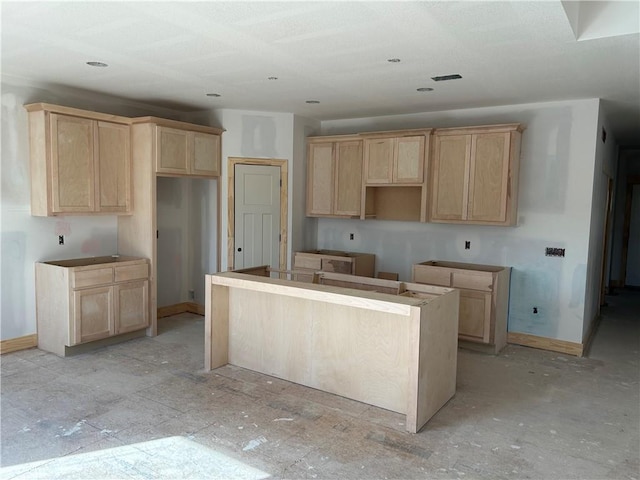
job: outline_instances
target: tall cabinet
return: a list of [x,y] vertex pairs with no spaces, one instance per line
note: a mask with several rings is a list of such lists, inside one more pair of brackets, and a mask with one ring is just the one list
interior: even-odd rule
[[[118,251],[128,255],[142,256],[150,259],[149,293],[150,319],[149,335],[156,335],[157,331],[157,204],[156,176],[216,178],[220,175],[221,147],[220,139],[223,129],[198,125],[152,117],[132,118],[131,133],[132,138],[133,180],[136,187],[133,192],[133,200],[136,207],[131,216],[118,218]],[[216,215],[218,224],[218,246],[220,231],[219,210]]]

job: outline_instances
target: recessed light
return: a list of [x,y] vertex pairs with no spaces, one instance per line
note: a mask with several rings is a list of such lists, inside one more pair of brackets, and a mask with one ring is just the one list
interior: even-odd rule
[[387,60],[388,62],[393,63],[399,63],[401,60],[398,58],[391,58]]
[[206,96],[211,97],[220,97],[221,95],[217,93],[206,93]]
[[429,92],[434,90],[433,88],[427,87],[421,87],[416,89],[418,90],[416,91],[421,92]]
[[307,100],[306,103],[309,104],[318,104],[321,102],[317,100]]
[[271,76],[267,78],[269,79],[267,80],[278,80],[278,77],[273,76]]
[[95,67],[108,67],[108,64],[102,62],[96,61],[90,61],[86,62],[87,65]]
[[444,81],[457,79],[461,79],[463,77],[459,74],[451,74],[447,75],[431,77],[432,80],[437,81]]

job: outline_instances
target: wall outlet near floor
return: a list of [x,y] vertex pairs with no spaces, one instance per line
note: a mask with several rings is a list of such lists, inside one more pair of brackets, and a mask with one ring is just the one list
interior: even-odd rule
[[63,235],[59,235],[58,238],[58,244],[60,245],[64,245],[64,237]]
[[470,248],[471,242],[469,241],[465,241],[465,250],[469,250]]
[[533,314],[538,314],[538,309],[535,305],[533,308]]
[[349,236],[349,240],[354,240],[354,233],[350,233]]

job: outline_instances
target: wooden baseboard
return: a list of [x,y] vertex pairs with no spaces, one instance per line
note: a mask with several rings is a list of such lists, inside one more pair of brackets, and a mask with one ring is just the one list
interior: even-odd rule
[[511,344],[515,344],[562,353],[582,357],[584,345],[583,344],[554,339],[527,334],[509,332],[507,335],[507,342]]
[[37,347],[37,334],[34,334],[25,336],[6,340],[0,341],[0,354],[3,354],[36,347]]
[[183,302],[181,303],[157,308],[157,317],[162,318],[183,313],[192,313],[204,316],[205,312],[205,307],[194,302]]

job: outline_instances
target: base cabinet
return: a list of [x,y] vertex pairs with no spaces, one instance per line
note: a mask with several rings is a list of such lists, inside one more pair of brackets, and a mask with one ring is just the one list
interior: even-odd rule
[[348,252],[325,250],[314,250],[312,251],[295,252],[293,266],[295,279],[299,281],[312,282],[314,272],[321,271],[371,277],[375,276],[375,254]]
[[96,257],[89,258],[36,263],[36,299],[39,348],[65,357],[71,347],[147,328],[149,324],[149,260],[129,257]]
[[510,267],[471,264],[452,262],[429,261],[412,265],[412,282],[456,288],[460,290],[458,336],[461,346],[497,354],[506,344],[510,272]]

